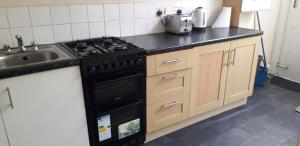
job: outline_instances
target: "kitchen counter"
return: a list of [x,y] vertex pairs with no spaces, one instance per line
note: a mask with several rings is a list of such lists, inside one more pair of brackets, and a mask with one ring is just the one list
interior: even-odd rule
[[198,46],[211,44],[221,42],[244,38],[262,35],[263,33],[262,31],[240,28],[233,27],[229,28],[217,28],[219,29],[208,28],[203,31],[197,30],[193,30],[190,34],[180,35],[173,34],[169,33],[163,33],[143,35],[133,36],[127,37],[123,37],[126,41],[130,42],[146,50],[148,55],[152,55],[169,52],[181,50],[188,49]]
[[45,63],[38,64],[32,65],[25,65],[23,66],[6,69],[1,69],[0,67],[0,79],[12,77],[16,76],[23,75],[40,72],[49,70],[58,69],[60,68],[72,66],[79,65],[80,62],[78,58],[65,49],[66,48],[59,47],[59,49],[66,53],[70,58],[65,60],[56,61]]

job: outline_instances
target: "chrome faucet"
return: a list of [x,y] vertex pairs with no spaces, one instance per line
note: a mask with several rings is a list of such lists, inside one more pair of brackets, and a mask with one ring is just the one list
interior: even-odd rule
[[21,51],[25,52],[26,50],[26,48],[25,48],[23,40],[21,35],[16,35],[15,37],[17,40],[19,50],[20,48],[21,50]]
[[34,51],[38,51],[38,43],[35,41],[34,40],[31,44],[31,47],[33,47]]

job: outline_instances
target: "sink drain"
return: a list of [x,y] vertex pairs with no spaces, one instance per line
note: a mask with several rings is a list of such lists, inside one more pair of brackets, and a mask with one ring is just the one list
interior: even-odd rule
[[27,56],[23,56],[22,59],[24,61],[26,61],[30,58]]

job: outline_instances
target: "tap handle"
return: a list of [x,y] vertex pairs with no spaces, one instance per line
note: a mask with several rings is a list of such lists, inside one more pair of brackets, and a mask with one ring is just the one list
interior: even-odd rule
[[24,46],[22,36],[20,35],[16,35],[15,37],[17,40],[19,48],[20,47]]
[[8,50],[12,48],[8,45],[6,44],[5,44],[3,45],[3,49]]
[[34,41],[30,44],[34,47],[37,47],[38,45],[39,44],[35,41]]
[[38,43],[35,41],[34,40],[31,44],[32,48],[33,46],[35,51],[36,50],[37,52],[38,48]]

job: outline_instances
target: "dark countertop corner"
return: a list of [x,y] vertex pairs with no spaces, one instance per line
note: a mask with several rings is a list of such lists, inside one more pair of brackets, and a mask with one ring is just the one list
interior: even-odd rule
[[199,30],[193,30],[190,34],[179,35],[168,33],[162,33],[142,35],[125,37],[121,38],[135,45],[146,50],[148,55],[153,55],[163,53],[180,50],[189,49],[198,46],[227,41],[238,39],[263,35],[264,32],[251,29],[240,28],[234,27],[228,28],[207,28],[203,31]]

